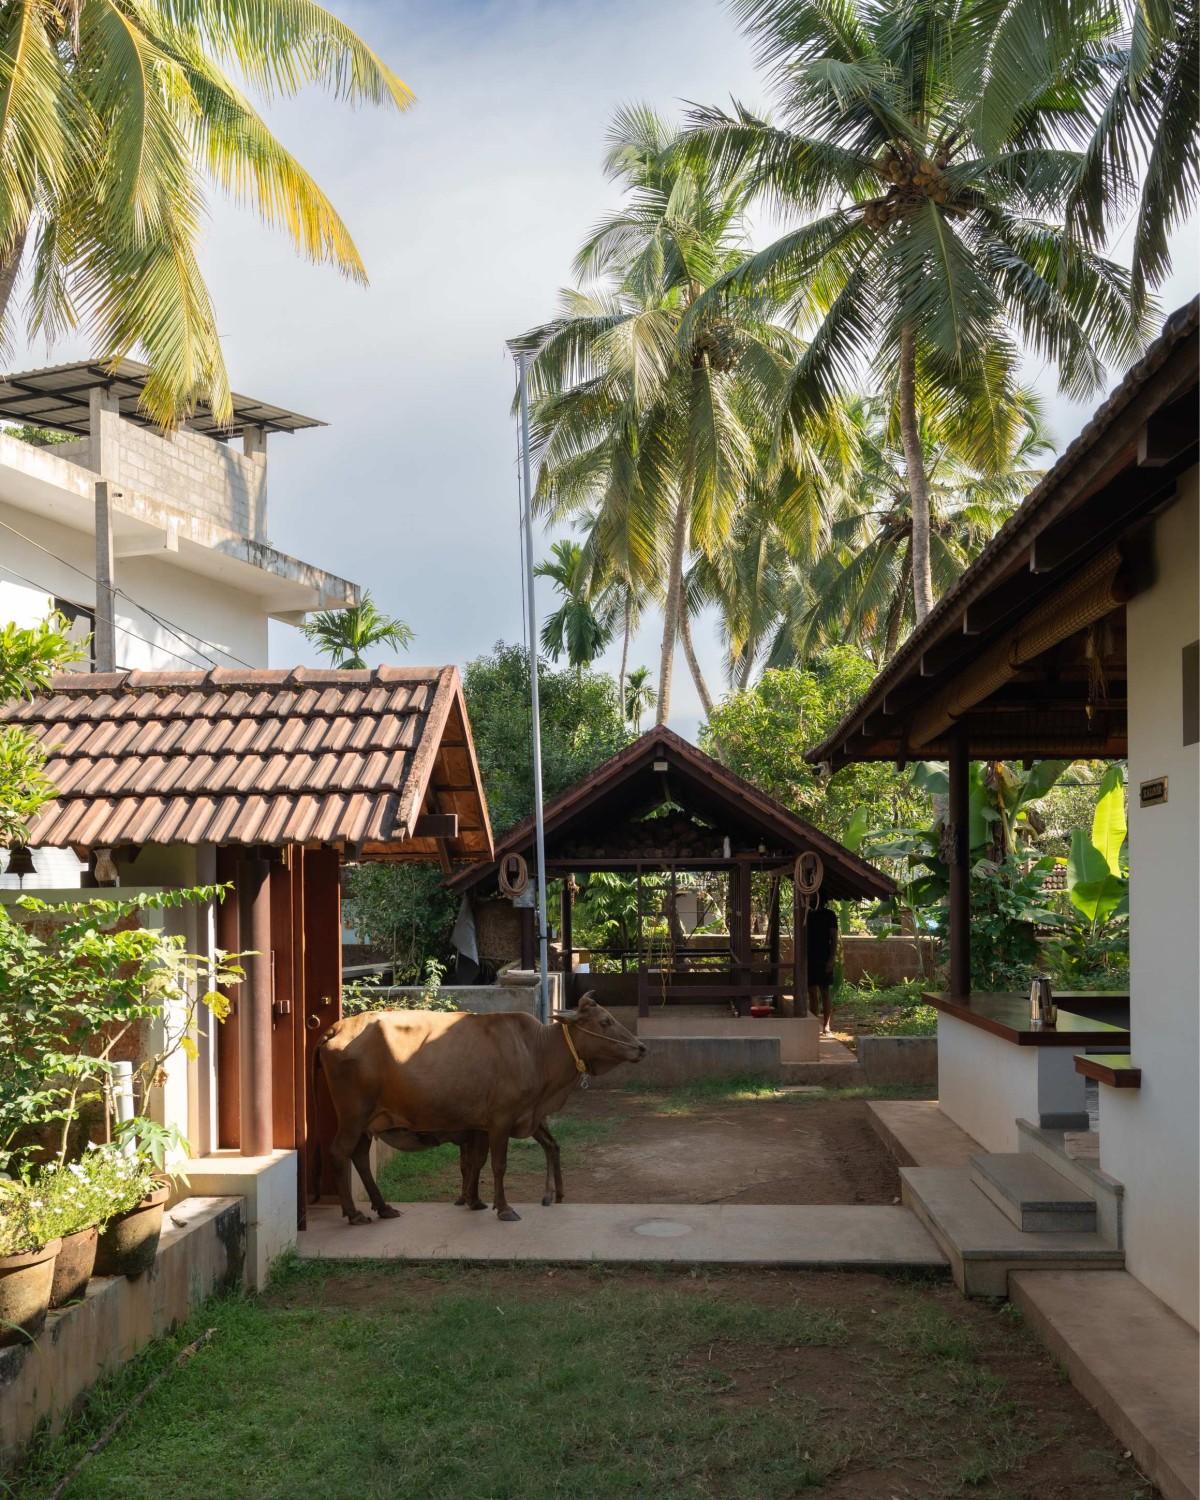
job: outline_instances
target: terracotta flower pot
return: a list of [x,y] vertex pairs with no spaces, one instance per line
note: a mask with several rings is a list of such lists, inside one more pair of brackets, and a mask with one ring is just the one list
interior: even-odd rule
[[41,1332],[46,1320],[56,1258],[62,1241],[56,1238],[40,1249],[15,1255],[0,1256],[0,1347],[34,1341]]
[[132,1209],[109,1222],[99,1237],[94,1271],[96,1275],[137,1277],[152,1268],[157,1252],[165,1206],[170,1192],[169,1188],[163,1187],[154,1191]]
[[63,1237],[55,1265],[49,1306],[54,1309],[84,1298],[92,1274],[97,1252],[98,1228],[94,1226]]

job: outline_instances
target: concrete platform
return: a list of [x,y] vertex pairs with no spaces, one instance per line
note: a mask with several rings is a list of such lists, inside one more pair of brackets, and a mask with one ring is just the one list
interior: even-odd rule
[[1010,1278],[1011,1297],[1068,1372],[1073,1382],[1133,1455],[1139,1467],[1158,1486],[1166,1500],[1197,1500],[1200,1457],[1200,1424],[1196,1418],[1200,1391],[1200,1336],[1125,1271],[1017,1271]]
[[873,1128],[901,1166],[968,1169],[973,1155],[983,1149],[970,1135],[941,1112],[936,1100],[914,1100],[910,1101],[874,1101],[867,1104],[868,1117]]
[[739,1041],[767,1036],[778,1038],[780,1045],[780,1060],[783,1064],[817,1062],[819,1058],[821,1023],[816,1016],[775,1016],[762,1018],[725,1016],[698,1017],[673,1014],[668,1010],[636,1021],[637,1035],[643,1040],[662,1038],[718,1038]]
[[298,1252],[304,1259],[383,1259],[551,1262],[637,1262],[890,1270],[947,1268],[946,1258],[914,1216],[902,1206],[854,1205],[775,1206],[771,1205],[594,1204],[520,1205],[521,1221],[501,1224],[492,1212],[473,1212],[447,1204],[419,1203],[403,1206],[401,1218],[348,1227],[336,1205],[310,1207],[307,1230],[300,1232]]
[[817,1062],[784,1062],[781,1071],[782,1082],[789,1084],[828,1087],[854,1086],[865,1081],[856,1054],[835,1038],[822,1036],[819,1041]]
[[901,1168],[902,1193],[905,1206],[911,1208],[948,1257],[956,1284],[968,1296],[1007,1297],[1009,1272],[1026,1268],[1083,1270],[1124,1268],[1124,1253],[1095,1233],[1036,1233],[1020,1231],[973,1183],[969,1171],[940,1169]]

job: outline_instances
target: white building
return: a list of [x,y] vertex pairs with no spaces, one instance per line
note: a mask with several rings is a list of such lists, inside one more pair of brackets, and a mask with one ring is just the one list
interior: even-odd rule
[[[235,394],[233,423],[219,430],[203,408],[173,435],[157,431],[137,406],[148,368],[127,359],[112,370],[92,361],[17,374],[0,381],[0,420],[59,432],[71,440],[41,447],[0,430],[0,621],[29,625],[57,609],[71,619],[79,636],[96,636],[91,657],[78,665],[84,671],[100,666],[174,672],[190,668],[268,666],[268,620],[300,624],[308,612],[357,603],[358,586],[278,551],[269,542],[267,499],[268,440],[324,424],[267,403]],[[36,873],[24,878],[28,888],[75,882],[76,865],[69,851],[36,851]],[[96,659],[104,650],[106,576],[112,576],[112,663]],[[16,876],[0,875],[0,886],[16,884]]]
[[[866,695],[809,759],[835,770],[852,760],[949,760],[950,989],[931,998],[939,1010],[937,1104],[871,1107],[904,1160],[904,1196],[942,1245],[964,1290],[1014,1296],[1165,1495],[1196,1494],[1196,1400],[1200,1273],[1200,544],[1197,393],[1200,303],[1181,309],[1024,503],[885,667]],[[1034,1024],[1028,995],[972,994],[967,775],[970,760],[1036,758],[1127,759],[1130,896],[1128,994],[1063,994],[1053,1026]]]

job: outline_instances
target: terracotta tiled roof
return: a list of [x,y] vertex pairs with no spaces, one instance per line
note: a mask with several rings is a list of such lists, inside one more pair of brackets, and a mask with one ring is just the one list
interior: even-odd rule
[[230,670],[59,675],[47,692],[0,708],[0,722],[19,724],[37,736],[48,754],[46,772],[60,792],[30,828],[34,845],[86,848],[132,844],[355,844],[381,856],[404,849],[412,857],[437,858],[436,844],[423,851],[410,844],[417,815],[423,811],[459,812],[459,834],[447,852],[463,860],[489,854],[491,840],[457,672],[453,667],[420,669],[378,668],[372,671]]

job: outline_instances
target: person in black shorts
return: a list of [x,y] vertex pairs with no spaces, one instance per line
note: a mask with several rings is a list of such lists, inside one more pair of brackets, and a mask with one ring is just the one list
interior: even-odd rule
[[818,891],[807,914],[807,973],[809,1010],[813,1014],[823,1018],[823,1033],[831,1035],[832,1007],[832,988],[836,959],[839,931],[836,913],[826,902],[822,892]]

